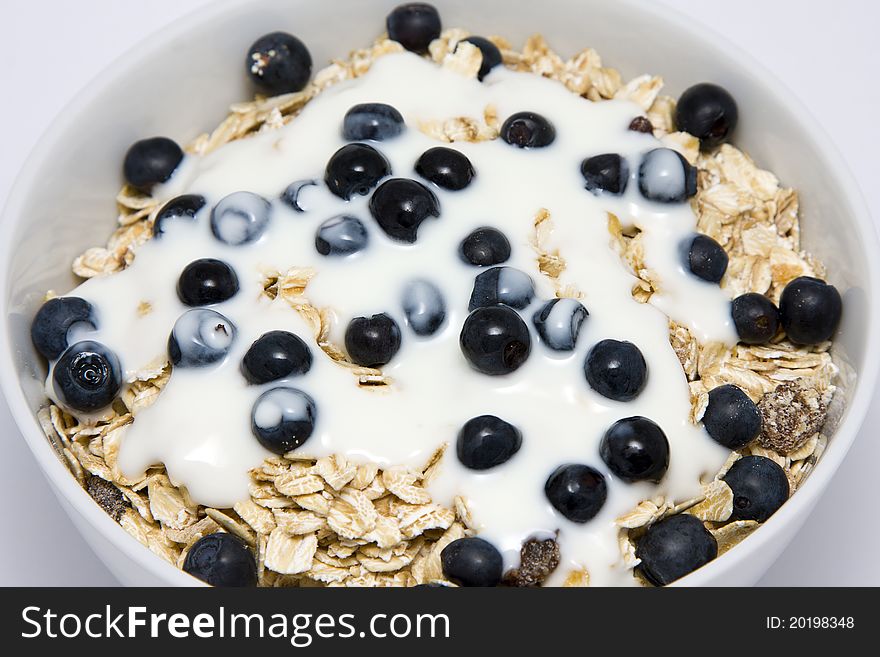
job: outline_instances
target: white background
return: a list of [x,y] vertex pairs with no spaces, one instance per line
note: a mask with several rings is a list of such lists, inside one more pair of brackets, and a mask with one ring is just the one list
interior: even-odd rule
[[[832,3],[799,0],[663,0],[751,52],[799,96],[830,133],[856,175],[876,217],[880,218],[880,170],[876,159],[880,146],[880,77],[880,47],[875,28],[880,18],[880,4],[869,0],[836,0]],[[0,11],[0,125],[0,205],[4,201],[18,170],[39,136],[73,95],[111,61],[142,39],[190,10],[206,4],[208,0],[145,0],[138,2],[118,0],[46,0],[39,2],[4,2]],[[880,572],[875,566],[880,530],[876,503],[880,441],[873,430],[880,420],[880,397],[878,393],[861,436],[802,531],[761,583],[765,585],[880,585]],[[0,482],[0,516],[4,534],[0,543],[0,585],[113,585],[117,583],[82,540],[54,498],[11,419],[5,402],[0,398],[0,440],[5,441]],[[377,32],[383,19],[377,15]]]

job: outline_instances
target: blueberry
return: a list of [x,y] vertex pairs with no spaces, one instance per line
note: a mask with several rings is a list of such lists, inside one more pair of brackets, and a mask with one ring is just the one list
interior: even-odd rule
[[346,144],[334,153],[328,161],[325,171],[325,182],[331,193],[345,200],[349,200],[354,195],[367,195],[378,183],[382,178],[391,174],[391,169],[390,165],[384,156],[371,146],[360,143]]
[[555,128],[544,116],[531,112],[520,112],[512,115],[501,125],[500,136],[505,142],[520,148],[539,148],[549,146],[555,140],[556,134]]
[[596,516],[604,504],[607,496],[607,484],[603,475],[592,466],[577,464],[567,464],[558,467],[549,477],[545,484],[545,493],[552,506],[571,522],[584,523]]
[[412,243],[416,241],[420,225],[429,216],[439,217],[440,213],[439,202],[433,192],[420,183],[410,179],[394,178],[381,184],[374,192],[369,202],[369,207],[372,215],[386,234],[393,239],[401,242]]
[[256,85],[269,94],[276,95],[299,91],[305,87],[311,75],[312,59],[306,46],[295,36],[280,31],[266,34],[255,41],[249,49],[246,64],[250,77]]
[[568,298],[559,298],[548,301],[533,316],[533,323],[543,343],[553,351],[572,351],[575,347],[581,327],[589,314],[586,308],[576,299]]
[[235,325],[220,313],[209,309],[197,308],[184,312],[174,324],[168,342],[168,352],[172,364],[179,367],[201,367],[210,365],[224,359],[235,339],[237,331]]
[[840,321],[842,310],[842,300],[836,288],[819,279],[811,277],[799,277],[788,283],[782,293],[779,306],[781,324],[789,339],[796,344],[812,345],[831,339]]
[[183,566],[184,571],[215,587],[255,587],[258,581],[256,561],[252,552],[244,540],[230,533],[218,532],[198,539],[188,551]]
[[441,21],[438,11],[432,5],[424,3],[406,3],[396,7],[386,18],[386,28],[389,38],[400,43],[407,50],[420,54],[426,54],[431,41],[439,37],[441,32]]
[[728,140],[736,127],[738,118],[738,109],[733,97],[722,87],[708,83],[701,83],[688,88],[681,96],[676,106],[675,121],[677,129],[688,133],[700,139],[702,150],[708,150]]
[[740,341],[746,344],[767,344],[776,334],[779,327],[779,311],[773,303],[763,295],[755,293],[748,293],[735,298],[731,305],[731,312],[735,327]]
[[629,178],[629,166],[626,159],[617,154],[609,153],[594,156],[584,159],[581,165],[581,172],[585,180],[585,188],[597,196],[605,193],[613,195],[622,195],[626,189]]
[[597,392],[607,398],[618,401],[629,401],[635,398],[645,387],[647,380],[647,366],[641,351],[631,342],[607,339],[599,342],[588,353],[584,367],[585,375],[590,386]]
[[688,163],[683,156],[674,150],[666,148],[655,148],[644,155],[640,166],[638,180],[640,192],[646,199],[662,203],[673,203],[682,202],[696,194],[696,169]]
[[717,541],[698,518],[687,514],[677,514],[652,525],[638,542],[635,556],[641,560],[640,571],[655,586],[664,586],[690,573],[714,559],[717,555]]
[[459,461],[466,467],[473,470],[486,470],[505,463],[517,453],[522,443],[522,434],[515,426],[493,415],[483,415],[468,420],[459,432],[457,437],[456,450]]
[[402,307],[407,323],[418,336],[429,336],[437,332],[445,320],[446,316],[446,304],[442,292],[434,283],[424,279],[417,279],[410,282],[404,289],[402,300]]
[[81,341],[72,345],[63,352],[55,364],[52,373],[54,389],[63,404],[77,411],[88,412],[96,411],[109,405],[119,392],[122,381],[122,373],[119,361],[114,353],[103,345],[93,341]]
[[237,246],[254,242],[261,237],[268,227],[271,211],[271,204],[264,198],[251,192],[239,191],[225,197],[212,209],[210,221],[212,234],[220,241],[226,244]]
[[459,247],[459,257],[466,262],[478,266],[488,266],[500,264],[507,261],[511,254],[511,245],[505,235],[499,230],[489,227],[483,227],[475,230],[462,241]]
[[486,375],[501,375],[513,372],[525,362],[531,352],[531,337],[527,326],[514,310],[506,306],[499,305],[474,309],[465,320],[460,335],[460,347],[463,354],[473,368]]
[[342,133],[345,140],[350,141],[358,141],[367,140],[382,141],[398,136],[403,131],[405,124],[403,117],[398,110],[389,105],[381,103],[365,103],[352,106],[344,116]]
[[390,362],[401,346],[401,332],[396,322],[384,312],[368,317],[357,317],[351,320],[345,332],[345,345],[349,356],[354,363],[362,366],[375,368],[386,364]]
[[279,330],[264,333],[249,348],[241,361],[241,373],[250,384],[262,384],[285,378],[304,375],[310,370],[312,363],[312,355],[310,349],[302,339],[290,332]]
[[68,347],[68,333],[73,326],[79,324],[96,329],[97,325],[94,310],[90,303],[78,297],[58,297],[46,301],[35,315],[31,327],[31,335],[32,341],[37,350],[50,361],[55,359]]
[[303,213],[307,210],[302,206],[300,197],[303,191],[307,187],[318,186],[318,181],[313,179],[305,179],[296,181],[288,185],[281,196],[281,201],[297,213]]
[[600,444],[600,456],[613,474],[626,482],[645,481],[659,483],[667,471],[669,463],[669,445],[666,435],[658,425],[649,419],[641,416],[635,416],[622,419],[614,423],[606,432]]
[[757,438],[762,426],[762,418],[758,406],[736,385],[727,384],[715,388],[708,393],[708,401],[703,418],[704,427],[711,438],[720,444],[732,450],[741,449]]
[[359,252],[366,248],[368,243],[368,233],[363,223],[355,217],[348,215],[339,215],[323,222],[318,228],[315,239],[316,249],[320,255],[345,256]]
[[164,233],[167,227],[167,222],[182,219],[190,221],[194,221],[196,214],[205,206],[206,201],[205,197],[195,194],[186,194],[174,198],[169,201],[159,210],[153,224],[153,236],[158,237]]
[[784,470],[773,460],[760,456],[744,456],[733,464],[723,478],[734,493],[732,520],[753,520],[759,522],[764,522],[779,509],[784,502],[788,500],[790,492],[789,482]]
[[415,169],[420,176],[442,188],[452,191],[457,191],[463,189],[469,185],[475,175],[475,171],[469,159],[461,152],[451,148],[443,147],[433,147],[424,152],[416,162]]
[[237,275],[230,265],[220,260],[207,258],[194,261],[185,267],[178,280],[177,293],[182,303],[188,306],[200,306],[224,302],[234,296],[239,291],[239,283]]
[[469,312],[476,308],[502,304],[518,309],[523,309],[531,303],[535,293],[533,281],[529,275],[517,269],[505,266],[491,268],[481,273],[476,277],[468,308]]
[[727,254],[719,243],[707,235],[701,234],[696,234],[691,238],[686,239],[682,244],[682,258],[687,269],[697,277],[711,283],[719,283],[726,272],[729,259]]
[[428,583],[418,584],[411,588],[449,588],[449,586],[445,584],[438,582],[426,582]]
[[282,455],[297,448],[307,441],[314,431],[317,414],[317,410],[314,400],[306,393],[296,388],[280,386],[271,389],[261,394],[254,403],[251,415],[251,427],[254,435],[262,446],[273,453]]
[[502,56],[498,47],[486,38],[477,36],[472,36],[462,40],[475,46],[480,50],[482,57],[481,65],[477,75],[478,80],[482,81],[484,78],[493,68],[502,64]]
[[126,153],[123,165],[123,171],[126,181],[132,186],[145,193],[149,193],[155,185],[168,181],[184,157],[184,153],[175,141],[164,137],[155,137],[135,142]]
[[466,587],[495,587],[500,583],[503,570],[503,560],[499,551],[489,542],[478,537],[466,537],[457,539],[449,543],[441,552],[441,562],[443,575],[450,581],[459,586]]

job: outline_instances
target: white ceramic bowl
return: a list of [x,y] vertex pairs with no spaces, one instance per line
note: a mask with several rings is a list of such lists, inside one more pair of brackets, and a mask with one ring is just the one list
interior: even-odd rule
[[[41,386],[44,370],[29,340],[29,323],[46,289],[67,291],[75,285],[69,264],[86,247],[103,243],[114,227],[116,193],[121,183],[121,161],[126,148],[138,138],[162,133],[183,142],[219,123],[231,102],[246,99],[251,92],[244,71],[244,52],[257,35],[279,29],[295,33],[307,43],[318,69],[335,56],[369,43],[383,28],[384,17],[396,0],[333,0],[332,4],[297,0],[234,0],[211,4],[139,44],[95,79],[51,126],[22,171],[3,213],[0,261],[0,368],[4,392],[18,427],[67,512],[90,545],[119,580],[128,585],[193,585],[197,581],[150,553],[107,516],[75,481],[42,434],[34,413],[44,402]],[[880,362],[876,340],[868,340],[880,332],[880,308],[876,237],[863,200],[843,162],[822,130],[780,83],[746,55],[703,28],[648,1],[558,0],[537,3],[532,0],[435,0],[446,26],[460,25],[476,33],[505,35],[517,44],[538,30],[564,55],[591,45],[627,78],[649,71],[666,78],[666,92],[676,95],[696,81],[714,81],[728,88],[739,102],[741,116],[735,143],[800,192],[805,247],[827,263],[829,278],[844,294],[844,319],[835,343],[835,357],[851,375],[839,396],[841,415],[834,435],[818,467],[792,499],[746,542],[681,581],[679,585],[751,585],[765,572],[799,528],[845,456],[866,413]]]

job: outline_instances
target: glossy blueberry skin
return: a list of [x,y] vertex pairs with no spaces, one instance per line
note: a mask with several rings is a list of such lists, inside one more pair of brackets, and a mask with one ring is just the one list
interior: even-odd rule
[[408,325],[417,336],[430,336],[437,332],[444,322],[447,314],[446,303],[442,293],[435,284],[425,279],[416,279],[407,284],[402,295],[402,308]]
[[401,343],[401,333],[398,325],[389,315],[382,313],[366,317],[357,317],[351,320],[345,332],[345,345],[349,356],[354,363],[366,367],[379,367],[390,362],[399,350]]
[[601,509],[607,497],[607,484],[603,475],[591,466],[579,464],[567,464],[558,467],[548,478],[545,484],[545,494],[553,507],[562,515],[574,523],[585,523],[592,519]]
[[214,587],[256,587],[258,579],[256,562],[253,554],[244,540],[230,533],[219,532],[199,538],[187,553],[182,570]]
[[344,116],[342,132],[343,138],[348,141],[361,141],[366,140],[381,141],[393,138],[401,134],[405,127],[404,119],[398,110],[389,105],[381,103],[365,103],[352,106]]
[[348,256],[364,250],[368,245],[368,234],[365,226],[358,218],[348,215],[339,215],[323,222],[318,228],[315,239],[315,246],[319,254],[326,256]]
[[839,324],[842,312],[842,300],[836,288],[814,277],[799,277],[787,284],[782,293],[779,306],[781,324],[791,342],[806,345],[817,344],[831,339]]
[[459,256],[464,262],[477,266],[488,266],[497,265],[505,262],[511,257],[511,246],[509,241],[501,231],[490,227],[483,227],[475,230],[462,240],[459,247]]
[[431,41],[439,37],[441,32],[441,22],[439,14],[435,7],[426,3],[407,3],[398,6],[387,15],[386,22],[386,28],[389,38],[401,44],[406,50],[420,54],[426,54]]
[[56,393],[65,405],[77,411],[88,412],[96,411],[109,405],[119,392],[122,381],[122,370],[117,357],[111,350],[99,343],[87,340],[73,344],[60,355],[52,370],[53,386]]
[[738,108],[732,96],[720,86],[708,83],[700,83],[689,88],[682,94],[676,106],[675,121],[677,129],[691,134],[701,140],[701,150],[709,150],[729,140],[736,127],[738,120]]
[[727,270],[729,259],[727,254],[719,243],[707,235],[697,234],[682,244],[683,258],[686,267],[692,274],[701,279],[713,283],[719,283],[722,279]]
[[279,386],[262,393],[254,403],[251,415],[251,426],[253,434],[263,447],[276,454],[282,455],[297,448],[307,441],[313,433],[317,417],[317,407],[311,396],[296,388]]
[[596,195],[608,194],[613,195],[621,195],[625,192],[629,178],[629,166],[626,159],[616,153],[609,153],[594,156],[584,159],[581,165],[581,172],[585,181],[585,188]]
[[234,246],[239,246],[255,242],[264,234],[268,227],[271,216],[271,205],[268,200],[256,194],[245,191],[240,191],[231,194],[223,198],[211,211],[210,225],[213,235],[221,242]]
[[486,38],[477,36],[472,36],[462,40],[475,46],[480,50],[482,57],[481,65],[477,75],[478,80],[482,81],[487,74],[494,68],[502,64],[502,56],[498,47]]
[[515,268],[504,266],[491,268],[481,273],[476,277],[469,303],[468,310],[472,311],[476,308],[503,304],[518,309],[523,309],[530,304],[535,295],[534,284],[529,275]]
[[233,268],[225,262],[215,259],[206,258],[194,261],[185,267],[178,280],[177,293],[179,298],[185,305],[193,307],[219,303],[231,298],[239,291],[239,283],[238,278]]
[[150,193],[155,185],[168,181],[184,157],[184,153],[176,142],[164,137],[156,137],[137,141],[130,147],[125,156],[123,167],[124,177],[130,185],[145,193]]
[[307,211],[302,205],[300,197],[303,191],[307,187],[318,186],[318,181],[313,179],[296,180],[287,187],[280,197],[282,202],[293,210],[298,213],[303,213]]
[[312,363],[312,355],[310,349],[302,339],[290,332],[278,330],[265,333],[253,343],[243,357],[241,364],[241,371],[248,383],[258,385],[290,377],[302,376],[310,370]]
[[153,225],[153,234],[154,238],[160,237],[165,231],[169,222],[181,219],[194,222],[196,214],[205,206],[206,201],[205,197],[195,194],[186,194],[174,198],[167,202],[160,210],[157,215]]
[[468,186],[476,174],[470,161],[462,152],[446,147],[433,147],[424,152],[416,162],[415,169],[420,176],[444,189],[451,191],[458,191]]
[[68,333],[72,326],[76,324],[88,325],[93,329],[98,328],[94,310],[90,303],[78,297],[56,297],[45,302],[35,315],[31,327],[31,339],[36,349],[49,360],[55,360],[68,347]]
[[277,95],[299,91],[305,87],[311,75],[312,59],[306,46],[295,36],[280,31],[266,34],[255,41],[249,49],[246,61],[246,67],[251,80],[261,89],[271,95]]
[[733,464],[723,478],[734,493],[732,520],[754,520],[758,522],[764,522],[788,500],[790,493],[790,485],[784,470],[773,460],[760,456],[744,456]]
[[585,375],[590,386],[597,392],[607,398],[618,401],[629,401],[637,397],[646,385],[648,375],[646,362],[640,350],[630,342],[607,339],[596,344],[587,355],[584,367]]
[[381,153],[371,146],[360,143],[346,144],[334,153],[329,160],[325,170],[324,180],[331,193],[345,200],[350,200],[353,195],[360,195],[365,196],[376,186],[381,179],[391,174],[391,167],[387,160]]
[[522,434],[515,426],[493,415],[483,415],[468,420],[457,435],[456,450],[459,461],[466,467],[473,470],[485,470],[504,464],[517,453],[522,443]]
[[500,132],[501,138],[507,143],[517,147],[526,149],[547,147],[557,138],[555,128],[551,122],[541,115],[531,112],[520,112],[512,115],[503,123]]
[[417,240],[419,227],[429,216],[440,217],[439,201],[433,192],[417,181],[400,178],[393,178],[382,183],[374,192],[369,202],[370,212],[379,225],[390,238],[405,243],[413,243]]
[[644,198],[661,203],[678,203],[683,202],[696,194],[696,168],[689,164],[682,155],[673,149],[663,148],[656,148],[645,154],[640,165],[638,177],[639,190]]
[[465,537],[450,542],[441,552],[441,563],[443,574],[448,580],[459,586],[466,587],[494,587],[500,584],[503,571],[503,560],[501,554],[492,544],[485,540],[477,537]]
[[739,388],[731,383],[714,388],[709,392],[707,405],[702,419],[705,429],[712,439],[731,450],[741,449],[757,438],[762,426],[762,417],[757,405]]
[[773,303],[763,295],[755,293],[748,293],[735,298],[731,303],[731,314],[740,341],[746,344],[767,344],[776,334],[779,327],[779,311]]
[[607,430],[600,444],[600,456],[613,474],[625,482],[647,481],[659,483],[668,469],[670,454],[668,439],[663,431],[657,424],[645,417],[636,416],[618,420]]
[[637,544],[635,556],[641,560],[639,570],[654,586],[665,586],[686,575],[716,558],[717,554],[717,541],[698,518],[687,514],[674,515],[651,526]]
[[169,337],[168,346],[169,358],[175,367],[205,367],[221,361],[227,354],[237,335],[237,329],[231,321],[216,311],[204,308],[197,308],[187,311],[177,319]]
[[531,350],[531,337],[527,325],[514,310],[504,305],[478,308],[471,312],[465,320],[460,335],[460,347],[463,354],[473,368],[485,375],[502,375],[511,373],[520,367],[527,359]]
[[557,298],[549,301],[540,308],[533,316],[533,323],[543,343],[550,349],[554,351],[565,352],[572,351],[575,347],[583,323],[589,315],[588,311],[581,303],[574,299],[563,299]]

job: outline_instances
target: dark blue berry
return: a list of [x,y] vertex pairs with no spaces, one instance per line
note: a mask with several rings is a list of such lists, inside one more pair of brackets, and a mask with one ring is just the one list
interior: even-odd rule
[[475,470],[486,470],[505,463],[517,453],[522,443],[522,434],[515,426],[493,415],[483,415],[468,420],[458,434],[456,448],[458,459],[465,467]]
[[449,588],[449,586],[445,584],[438,582],[426,582],[428,583],[418,584],[411,588]]
[[317,414],[317,410],[314,400],[306,393],[296,388],[281,386],[271,389],[261,394],[254,403],[251,415],[251,425],[253,434],[264,448],[276,454],[282,455],[295,449],[307,441],[314,431]]
[[779,509],[784,502],[788,500],[790,492],[790,485],[784,470],[773,460],[760,456],[745,456],[733,464],[723,478],[734,493],[732,520],[753,520],[759,522],[764,522]]
[[577,464],[567,464],[558,467],[548,478],[545,484],[545,493],[552,506],[562,515],[573,522],[584,523],[594,518],[604,505],[607,495],[607,484],[603,475],[592,466]]
[[194,261],[185,267],[178,280],[177,293],[182,303],[188,306],[200,306],[224,302],[232,297],[239,291],[239,283],[237,275],[230,265],[220,260],[207,258]]
[[428,216],[440,217],[439,201],[432,191],[420,183],[409,179],[395,178],[382,183],[374,192],[369,202],[371,214],[386,234],[394,240],[413,244],[417,239],[419,227]]
[[256,561],[252,552],[244,540],[232,534],[220,532],[201,537],[195,542],[187,554],[183,566],[184,571],[215,587],[255,587],[258,581]]
[[466,587],[495,587],[500,583],[503,571],[503,560],[499,551],[490,543],[483,539],[476,537],[466,537],[452,541],[441,552],[441,562],[443,574],[448,580],[459,586]]
[[596,344],[587,355],[584,368],[588,383],[595,391],[607,398],[618,401],[629,401],[635,398],[645,387],[647,380],[647,366],[641,351],[631,342],[606,339]]
[[502,125],[500,132],[501,138],[507,143],[520,148],[539,148],[549,146],[555,140],[556,132],[553,124],[541,115],[531,112],[520,112],[510,116]]
[[90,303],[78,297],[56,297],[45,302],[35,316],[31,326],[31,335],[32,341],[37,350],[50,361],[55,359],[68,347],[68,333],[73,326],[78,324],[96,329],[97,325],[94,310]]
[[206,205],[206,200],[203,196],[195,194],[186,194],[174,198],[167,202],[158,212],[153,225],[153,236],[158,237],[164,233],[167,228],[169,222],[181,219],[189,221],[194,221],[196,214]]
[[697,277],[710,283],[719,283],[726,272],[729,259],[727,254],[719,243],[707,235],[697,234],[682,243],[682,255],[686,268]]
[[123,166],[124,177],[130,185],[145,193],[149,193],[155,185],[168,181],[184,157],[184,153],[175,141],[164,137],[155,137],[135,142],[126,153]]
[[782,293],[779,306],[781,324],[788,338],[796,344],[813,345],[831,339],[840,321],[842,310],[842,300],[836,288],[819,279],[811,277],[799,277],[788,283]]
[[442,188],[452,191],[457,191],[463,189],[469,185],[475,175],[475,171],[469,159],[461,152],[451,148],[443,147],[433,147],[424,152],[416,162],[415,169],[420,176]]
[[755,293],[748,293],[735,298],[731,305],[731,312],[735,327],[740,341],[746,344],[767,344],[776,334],[779,327],[779,312],[776,306],[763,295]]
[[398,110],[389,105],[381,103],[366,103],[356,105],[349,109],[344,117],[342,133],[345,140],[350,141],[360,141],[367,140],[382,141],[398,136],[404,130],[405,124],[403,117]]
[[379,367],[390,362],[401,346],[401,332],[396,322],[384,312],[368,317],[357,317],[351,320],[345,332],[345,345],[349,356],[354,363],[366,367]]
[[698,518],[687,514],[677,514],[652,525],[638,542],[635,556],[641,560],[640,571],[655,586],[664,586],[690,573],[714,559],[717,555],[717,541]]
[[459,247],[459,256],[464,262],[478,266],[490,266],[500,264],[507,261],[511,254],[511,246],[509,241],[501,231],[490,227],[483,227],[475,230],[462,241]]
[[312,363],[312,355],[310,349],[302,339],[289,331],[275,330],[264,334],[251,345],[241,361],[241,373],[250,384],[262,384],[290,377],[302,376],[310,370]]
[[535,293],[533,281],[529,275],[517,269],[505,266],[491,268],[481,273],[476,277],[468,308],[469,312],[476,308],[502,304],[518,309],[523,309],[531,303]]
[[354,195],[368,195],[381,179],[391,174],[391,167],[385,157],[378,151],[369,145],[360,143],[346,144],[334,153],[329,160],[325,170],[325,182],[331,193],[345,200],[349,200]]
[[738,386],[727,384],[715,388],[709,392],[707,405],[702,419],[707,432],[713,440],[732,450],[741,449],[757,438],[762,426],[762,415],[755,403]]
[[438,11],[432,5],[424,3],[407,3],[398,6],[387,15],[386,22],[386,28],[389,38],[400,43],[407,50],[420,54],[428,53],[428,47],[432,41],[440,36],[441,30],[441,21]]
[[499,305],[474,309],[465,320],[460,335],[460,346],[463,354],[473,368],[487,375],[501,375],[513,372],[525,362],[531,352],[531,337],[527,326],[514,310],[506,306]]
[[299,91],[305,87],[311,75],[312,59],[306,46],[295,36],[280,31],[266,34],[255,41],[249,49],[246,64],[247,70],[254,83],[264,91],[272,95],[277,95]]
[[533,323],[543,343],[553,351],[572,351],[575,347],[581,327],[589,314],[586,308],[576,299],[568,298],[557,298],[549,301],[540,308],[533,316]]
[[318,181],[313,179],[305,179],[294,182],[287,186],[281,197],[282,202],[293,210],[298,213],[303,213],[307,211],[302,205],[300,196],[306,187],[318,186]]
[[271,212],[271,205],[268,200],[256,194],[240,190],[225,197],[212,209],[210,223],[213,235],[220,241],[226,244],[237,246],[251,243],[259,239],[268,228]]
[[426,279],[418,279],[410,282],[404,290],[402,300],[402,307],[408,325],[418,336],[429,336],[437,332],[445,320],[446,316],[446,304],[442,293],[436,285]]
[[664,432],[657,424],[645,417],[636,416],[618,420],[607,430],[600,444],[600,456],[613,474],[626,482],[645,481],[659,483],[667,471],[670,457],[668,440]]
[[728,141],[736,127],[738,119],[738,111],[736,103],[732,96],[722,87],[708,83],[700,83],[689,88],[682,94],[676,106],[675,117],[676,128],[700,139],[702,150],[708,150]]
[[339,215],[323,222],[318,228],[315,239],[316,250],[322,255],[345,256],[360,252],[368,246],[368,233],[363,223],[355,217],[348,215]]
[[502,56],[498,47],[486,38],[477,36],[472,36],[462,40],[475,46],[480,50],[482,57],[481,65],[477,75],[478,80],[482,81],[484,78],[493,68],[502,64]]
[[169,357],[173,365],[180,367],[201,367],[210,365],[224,359],[236,337],[236,327],[231,321],[216,311],[202,308],[196,308],[186,312],[177,319],[169,337],[168,347]]
[[609,153],[594,156],[584,159],[581,165],[581,172],[585,180],[585,188],[596,195],[606,194],[617,195],[622,195],[626,189],[629,178],[629,167],[626,159],[618,154]]
[[662,203],[675,203],[685,201],[696,194],[696,168],[690,165],[684,157],[676,151],[668,148],[657,148],[645,154],[640,165],[638,180],[640,192],[646,199]]
[[85,412],[96,411],[109,405],[119,392],[122,380],[122,371],[116,355],[105,346],[93,341],[83,341],[73,344],[63,352],[53,367],[52,374],[54,390],[63,404],[75,410]]

